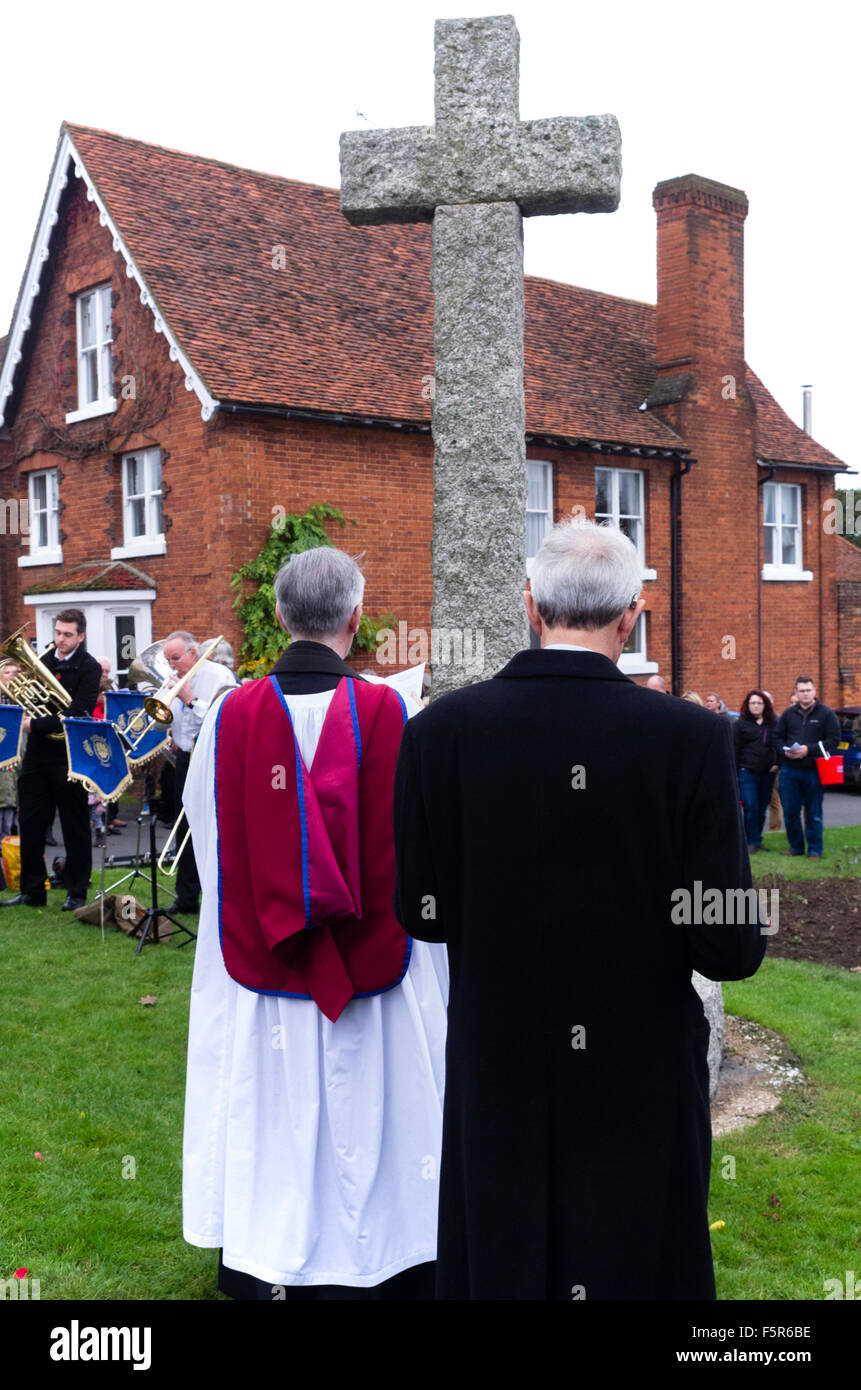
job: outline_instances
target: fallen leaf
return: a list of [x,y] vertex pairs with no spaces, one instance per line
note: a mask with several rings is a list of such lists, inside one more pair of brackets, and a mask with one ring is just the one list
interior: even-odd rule
[[726,1222],[722,1220],[719,1220],[714,1222],[709,1226],[709,1230],[712,1231],[719,1230],[725,1228]]
[[140,998],[138,1002],[142,1005],[147,1006],[155,1005],[158,1001],[157,996],[151,995],[147,995]]

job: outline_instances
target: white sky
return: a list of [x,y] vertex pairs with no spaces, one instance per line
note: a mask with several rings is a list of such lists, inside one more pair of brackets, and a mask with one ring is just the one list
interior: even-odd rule
[[[814,436],[852,468],[861,467],[858,439],[859,204],[858,191],[858,7],[848,1],[753,0],[717,5],[698,0],[608,0],[587,5],[532,0],[513,9],[521,37],[521,114],[524,118],[614,112],[622,125],[622,202],[614,215],[526,219],[526,267],[528,272],[636,299],[655,301],[655,223],[650,193],[658,180],[693,172],[745,189],[751,203],[746,228],[746,357],[790,416],[801,422],[801,383],[812,382]],[[339,131],[355,127],[430,124],[433,119],[433,19],[494,12],[487,4],[443,5],[422,0],[309,3],[292,0],[244,0],[240,6],[152,0],[141,6],[61,5],[49,0],[4,13],[0,82],[4,111],[5,202],[0,220],[0,334],[8,327],[63,118],[299,180],[337,187]]]

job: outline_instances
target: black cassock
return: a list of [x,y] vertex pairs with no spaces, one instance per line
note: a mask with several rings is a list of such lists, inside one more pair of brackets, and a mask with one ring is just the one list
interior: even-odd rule
[[703,891],[751,887],[750,867],[740,813],[729,720],[680,699],[640,688],[599,652],[549,650],[520,652],[494,679],[444,697],[405,726],[395,792],[398,916],[413,937],[447,942],[451,973],[436,1296],[449,1299],[712,1299],[715,1295],[707,1212],[710,1154],[707,1054],[708,1026],[691,978],[692,967],[714,980],[746,978],[757,970],[767,942],[758,925],[675,925],[685,903],[674,890]]

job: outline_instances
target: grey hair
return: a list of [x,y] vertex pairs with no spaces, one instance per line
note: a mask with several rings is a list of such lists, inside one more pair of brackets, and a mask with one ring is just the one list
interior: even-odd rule
[[549,531],[532,563],[531,572],[531,590],[541,618],[550,627],[596,631],[617,621],[639,596],[642,587],[643,567],[635,546],[617,526],[575,519],[560,522]]
[[[232,670],[234,666],[234,650],[232,646],[226,639],[222,638],[214,649],[210,655],[209,660],[217,664],[223,664]],[[208,638],[201,645],[204,650],[211,645],[213,638]]]
[[321,546],[300,553],[290,558],[275,575],[274,586],[277,606],[288,632],[294,637],[316,638],[335,635],[344,628],[364,593],[365,579],[356,561],[342,551],[330,546]]
[[190,632],[183,630],[175,630],[168,635],[164,640],[164,644],[175,639],[182,639],[186,650],[193,649],[198,655],[200,651],[200,644],[194,636]]

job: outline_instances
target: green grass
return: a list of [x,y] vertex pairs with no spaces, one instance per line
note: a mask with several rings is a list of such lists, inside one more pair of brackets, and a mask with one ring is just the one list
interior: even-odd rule
[[[50,893],[48,910],[18,908],[0,914],[0,974],[4,984],[0,1019],[0,1278],[22,1265],[41,1282],[41,1299],[215,1299],[216,1254],[186,1245],[181,1235],[181,1154],[188,1003],[195,948],[172,942],[148,947],[135,958],[136,941],[110,928],[103,944],[98,926],[88,926],[57,910],[63,893]],[[159,998],[156,1006],[144,1007],[137,1000],[149,993]]]
[[823,858],[819,860],[797,857],[783,856],[781,852],[790,847],[784,830],[770,832],[763,835],[763,850],[751,856],[751,865],[754,878],[757,882],[769,874],[778,874],[790,880],[806,880],[830,877],[861,877],[861,826],[826,828],[823,835]]
[[[135,941],[110,928],[103,944],[98,930],[57,911],[63,894],[51,893],[49,910],[17,909],[0,914],[0,972],[4,994],[0,1023],[0,1278],[23,1266],[41,1282],[42,1299],[215,1299],[216,1253],[187,1246],[181,1235],[181,1157],[187,1020],[194,947],[151,946],[135,958]],[[824,1280],[859,1268],[861,1225],[861,1114],[859,1110],[861,975],[809,963],[767,958],[756,978],[724,986],[727,1009],[781,1032],[800,1059],[810,1085],[751,1128],[722,1137],[714,1143],[710,1220],[727,1223],[712,1238],[720,1299],[822,1299]],[[722,1178],[723,1159],[735,1157],[736,1181]],[[825,832],[851,841],[861,830]],[[159,997],[154,1008],[137,1003],[147,993]],[[135,1160],[135,1178],[122,1176],[130,1158]],[[781,865],[806,867],[807,861],[781,860]],[[780,1207],[768,1206],[771,1194],[780,1196]]]
[[[748,981],[728,983],[723,986],[726,1011],[754,1020],[783,1034],[798,1057],[809,1084],[804,1090],[788,1093],[779,1108],[753,1125],[714,1140],[709,1221],[724,1220],[727,1226],[711,1235],[719,1299],[824,1299],[824,1279],[844,1277],[845,1270],[858,1270],[861,1235],[861,1033],[861,977],[843,969],[768,957],[755,977]],[[721,1177],[725,1155],[735,1157],[735,1182]],[[768,1204],[772,1193],[780,1199],[779,1207]]]

